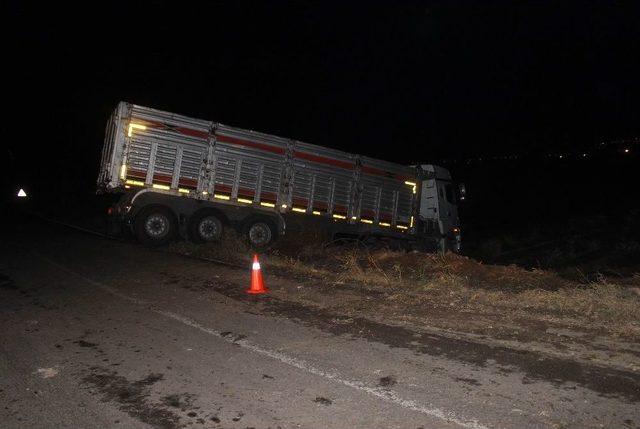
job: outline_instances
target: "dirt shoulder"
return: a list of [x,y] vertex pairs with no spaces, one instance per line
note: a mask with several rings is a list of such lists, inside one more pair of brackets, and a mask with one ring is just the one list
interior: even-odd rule
[[[638,274],[617,284],[603,278],[594,284],[567,281],[551,271],[527,270],[513,266],[498,266],[484,265],[468,258],[452,254],[440,255],[383,250],[373,251],[358,247],[313,245],[300,247],[287,247],[286,243],[260,256],[262,264],[272,283],[270,295],[282,301],[328,311],[337,315],[332,322],[337,325],[349,325],[359,318],[390,326],[402,327],[426,334],[430,333],[493,347],[502,347],[580,361],[601,366],[636,372],[640,371],[640,278]],[[240,266],[250,266],[251,252],[232,238],[222,243],[207,245],[194,245],[185,242],[175,243],[168,251],[226,262]]]

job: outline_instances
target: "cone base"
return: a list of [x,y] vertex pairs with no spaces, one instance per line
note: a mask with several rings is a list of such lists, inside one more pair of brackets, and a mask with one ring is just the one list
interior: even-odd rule
[[269,289],[265,288],[261,290],[254,290],[250,289],[246,290],[246,293],[251,294],[260,294],[265,293],[269,291]]

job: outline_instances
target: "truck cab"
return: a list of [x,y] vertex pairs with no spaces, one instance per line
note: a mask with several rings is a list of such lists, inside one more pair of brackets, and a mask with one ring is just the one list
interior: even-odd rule
[[438,250],[443,252],[449,250],[458,253],[461,249],[461,237],[457,203],[458,201],[457,189],[448,170],[436,165],[427,164],[421,166],[424,176],[421,188],[418,229],[422,233],[434,235],[437,239]]

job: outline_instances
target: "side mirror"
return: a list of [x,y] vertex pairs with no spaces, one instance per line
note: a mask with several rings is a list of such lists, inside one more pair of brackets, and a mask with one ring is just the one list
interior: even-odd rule
[[466,198],[466,188],[464,183],[460,183],[459,186],[459,197],[460,201],[464,201]]

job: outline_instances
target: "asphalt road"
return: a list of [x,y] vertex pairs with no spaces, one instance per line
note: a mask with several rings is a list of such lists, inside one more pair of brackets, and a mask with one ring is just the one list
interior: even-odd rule
[[[598,384],[579,381],[592,377],[576,366],[577,374],[549,371],[554,376],[532,378],[516,360],[532,360],[523,352],[515,352],[509,364],[485,351],[481,360],[460,359],[458,353],[412,347],[393,340],[394,332],[379,324],[363,325],[356,331],[336,328],[349,323],[348,318],[291,306],[267,296],[246,296],[241,290],[248,285],[249,271],[215,265],[127,243],[107,240],[41,222],[27,221],[1,233],[0,255],[0,428],[167,428],[190,427],[227,428],[563,428],[635,428],[640,426],[640,388],[638,374],[602,372]],[[442,344],[416,332],[414,344]],[[266,276],[269,286],[277,289],[280,278]]]

